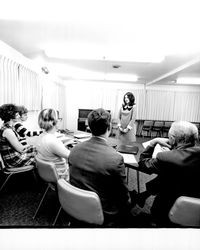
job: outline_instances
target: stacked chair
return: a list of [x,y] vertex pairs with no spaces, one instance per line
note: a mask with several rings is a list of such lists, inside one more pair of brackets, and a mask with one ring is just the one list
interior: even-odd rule
[[165,121],[163,126],[162,133],[163,133],[162,136],[164,137],[168,137],[168,133],[172,123],[171,121]]
[[163,121],[155,121],[151,129],[151,138],[152,136],[152,132],[155,132],[155,137],[162,137],[162,134],[164,123]]
[[151,136],[151,130],[153,126],[153,121],[149,120],[145,120],[143,126],[142,127],[141,134],[143,137],[143,132],[146,132],[146,136]]

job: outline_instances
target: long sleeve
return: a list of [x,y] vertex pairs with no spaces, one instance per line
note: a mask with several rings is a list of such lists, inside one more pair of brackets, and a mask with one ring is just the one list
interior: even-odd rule
[[135,126],[134,125],[136,118],[136,106],[134,105],[131,111],[132,113],[130,121],[127,127],[127,128],[131,129]]
[[118,192],[118,200],[119,204],[122,204],[126,206],[126,205],[130,204],[130,197],[128,189],[126,182],[126,180],[125,167],[124,162],[122,157],[120,161],[118,164],[117,168],[115,168],[115,174],[116,186],[118,190],[115,191]]
[[154,151],[154,147],[149,146],[141,153],[140,158],[138,164],[139,165],[139,169],[143,170],[147,173],[149,174],[153,174],[153,173],[157,174],[159,173],[160,163],[158,158],[152,158],[153,153]]
[[121,125],[121,109],[120,107],[118,118],[118,127],[122,126]]
[[26,128],[20,123],[16,123],[14,126],[15,131],[18,133],[20,137],[24,137],[27,136],[29,137],[38,135],[42,132],[38,131],[30,131]]

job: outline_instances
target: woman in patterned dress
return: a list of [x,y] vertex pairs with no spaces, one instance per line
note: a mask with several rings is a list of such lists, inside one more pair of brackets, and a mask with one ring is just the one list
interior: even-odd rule
[[121,142],[125,144],[136,141],[136,127],[135,123],[136,115],[136,110],[135,99],[134,95],[130,92],[128,92],[124,95],[122,107],[120,108],[119,117],[119,121],[118,125],[119,129],[119,138]]
[[35,165],[35,161],[36,149],[34,146],[28,145],[23,145],[20,143],[19,136],[15,131],[13,127],[16,121],[19,117],[18,109],[16,105],[12,104],[5,104],[1,106],[0,107],[0,117],[4,123],[0,129],[0,152],[6,168],[12,168],[23,167],[31,165]]

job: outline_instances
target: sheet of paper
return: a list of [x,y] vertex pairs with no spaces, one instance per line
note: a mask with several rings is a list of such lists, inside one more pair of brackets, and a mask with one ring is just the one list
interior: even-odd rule
[[123,156],[124,160],[124,163],[131,164],[137,163],[137,161],[134,155],[132,154],[126,154],[117,152],[119,153],[119,154]]
[[85,133],[78,133],[74,134],[74,137],[78,139],[89,138],[91,137],[91,134]]
[[[166,147],[162,147],[160,144],[156,144],[155,149],[154,147],[154,151],[152,157],[152,158],[156,158],[156,157],[159,152],[167,151],[171,150],[170,149]],[[150,141],[146,141],[148,142],[143,142],[142,144],[144,148],[145,148],[150,145]]]

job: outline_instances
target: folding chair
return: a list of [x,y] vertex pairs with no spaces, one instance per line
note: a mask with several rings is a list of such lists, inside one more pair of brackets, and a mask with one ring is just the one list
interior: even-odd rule
[[153,121],[147,120],[145,120],[143,126],[142,126],[141,135],[143,135],[143,133],[142,132],[145,131],[147,136],[150,135],[151,135],[151,130],[153,125]]
[[155,136],[158,137],[156,136],[162,137],[162,131],[164,124],[164,122],[162,121],[155,121],[151,129],[151,138],[152,136],[152,132],[156,132]]
[[163,133],[162,136],[164,137],[168,137],[168,133],[171,126],[172,122],[168,121],[165,121],[163,126],[162,133]]
[[57,188],[56,184],[58,179],[58,175],[56,170],[55,165],[53,162],[48,162],[38,159],[37,155],[36,157],[36,161],[38,173],[42,180],[45,180],[43,181],[47,182],[47,187],[43,195],[39,204],[33,217],[34,220],[36,216],[37,215],[40,208],[42,204],[49,189],[50,188],[53,186],[55,188],[55,192]]
[[6,174],[6,178],[5,180],[1,186],[0,188],[0,192],[1,192],[7,183],[8,181],[13,175],[22,173],[30,171],[32,171],[33,174],[35,179],[36,179],[35,172],[34,173],[35,169],[35,166],[33,165],[26,166],[17,168],[15,167],[12,168],[12,167],[9,168],[5,165],[1,155],[0,153],[0,167],[1,171],[5,176]]

